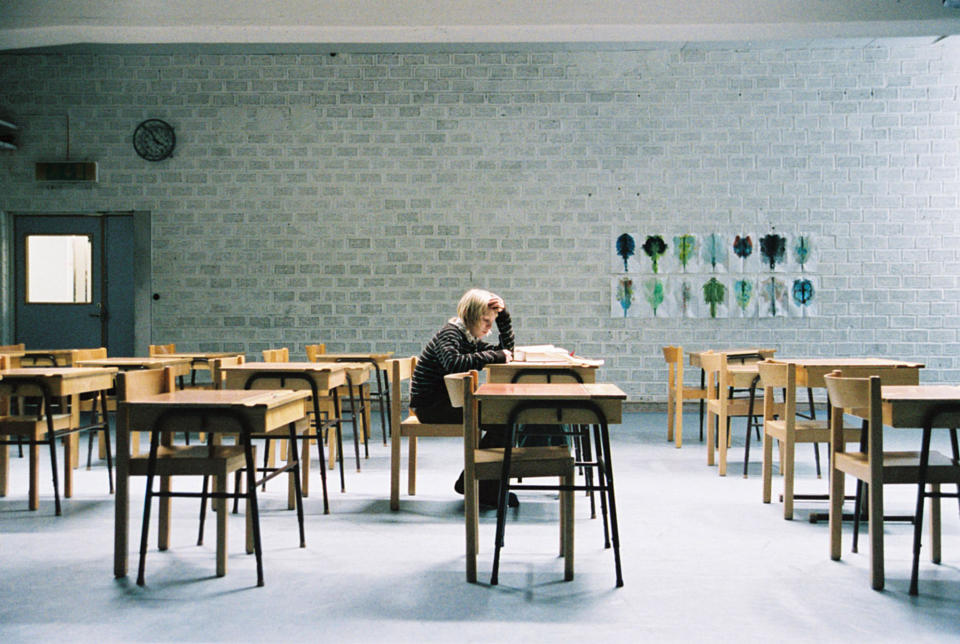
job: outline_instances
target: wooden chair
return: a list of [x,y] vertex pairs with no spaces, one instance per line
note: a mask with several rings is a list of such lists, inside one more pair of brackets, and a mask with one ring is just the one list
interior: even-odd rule
[[18,343],[20,344],[4,345],[0,345],[0,354],[12,354],[7,356],[8,360],[6,368],[17,368],[21,366],[21,356],[25,350],[25,343]]
[[[479,536],[479,507],[478,482],[482,480],[500,480],[503,470],[504,448],[479,449],[480,428],[478,403],[474,395],[478,381],[477,371],[445,376],[445,382],[453,405],[464,409],[462,431],[464,442],[464,504],[466,539],[466,576],[469,583],[477,583],[477,559]],[[560,553],[564,558],[564,579],[568,581],[574,578],[574,496],[575,460],[568,446],[550,446],[546,447],[514,447],[511,451],[509,478],[558,477],[560,486],[567,488],[560,490]]]
[[[210,433],[207,445],[172,445],[171,436],[177,429],[172,423],[169,428],[153,428],[150,455],[146,457],[130,457],[129,462],[129,476],[147,476],[147,489],[145,502],[137,583],[143,586],[152,496],[160,496],[158,547],[161,551],[168,548],[170,535],[169,504],[171,496],[206,498],[207,492],[170,492],[170,476],[215,476],[215,491],[212,495],[217,512],[217,576],[226,575],[227,515],[226,501],[231,496],[226,489],[226,482],[230,473],[248,469],[248,457],[252,463],[256,454],[247,455],[244,445],[221,445]],[[123,372],[118,375],[118,396],[121,402],[145,396],[174,391],[174,377],[169,368]],[[260,528],[252,525],[254,513],[247,512],[247,552],[256,552],[258,573],[262,568],[260,549],[252,546],[252,534]],[[248,484],[245,493],[248,504],[256,503],[256,485]],[[301,548],[304,544],[302,501],[298,496]],[[153,492],[153,479],[157,476],[161,477],[160,492]],[[248,477],[255,477],[255,473],[248,472]]]
[[387,360],[391,384],[391,479],[390,502],[391,510],[399,510],[399,497],[401,457],[401,441],[405,436],[408,440],[408,494],[414,496],[416,489],[416,470],[417,440],[421,437],[459,437],[463,435],[463,423],[451,424],[435,424],[421,423],[412,411],[402,421],[401,396],[401,383],[411,378],[417,362],[416,357]]
[[[871,585],[874,590],[882,590],[885,583],[883,527],[884,517],[883,486],[893,484],[918,484],[920,472],[920,451],[884,451],[881,397],[881,379],[877,375],[866,378],[845,378],[839,370],[824,377],[833,407],[831,413],[831,482],[829,515],[831,560],[839,560],[841,555],[842,509],[846,473],[864,482],[868,490],[868,525],[871,553],[870,567]],[[934,493],[931,502],[931,560],[940,563],[940,510],[939,487],[941,483],[955,483],[960,481],[960,465],[940,452],[930,452],[925,478]],[[857,414],[867,416],[866,444],[864,451],[846,452],[846,439],[841,430],[844,410],[858,410]],[[919,522],[923,518],[915,515],[914,520]]]
[[169,344],[151,344],[148,348],[148,355],[152,357],[157,356],[172,354],[176,353],[176,346],[173,342]]
[[[668,401],[667,412],[668,426],[667,441],[675,440],[676,448],[682,447],[683,407],[684,400],[698,400],[703,401],[706,397],[706,387],[690,387],[684,386],[684,355],[682,347],[676,346],[667,346],[662,348],[664,358],[668,366]],[[702,434],[704,415],[704,409],[701,401],[700,412],[700,419],[701,439]]]
[[[759,427],[757,420],[761,415],[757,403],[760,397],[756,395],[756,386],[759,380],[755,364],[748,369],[731,369],[724,353],[707,352],[701,355],[701,364],[707,376],[707,431],[708,465],[714,465],[715,443],[719,448],[719,460],[718,471],[720,476],[726,476],[727,458],[727,447],[730,442],[730,419],[734,417],[745,417],[747,421],[746,441],[743,476],[747,478],[747,471],[752,428]],[[749,390],[749,397],[734,397],[734,390]],[[782,413],[783,405],[771,402],[773,413]],[[711,420],[716,419],[716,432]]]
[[[359,442],[364,443],[365,457],[369,459],[369,446],[368,442],[370,423],[370,411],[371,399],[369,382],[371,370],[375,368],[373,364],[350,362],[339,358],[336,362],[349,364],[346,374],[346,383],[337,388],[341,409],[341,415],[345,418],[349,418],[353,426],[357,471],[360,471]],[[326,344],[306,344],[306,353],[309,362],[325,362]],[[331,469],[337,455],[335,442],[328,439],[328,449]],[[328,414],[334,411],[328,408]]]
[[263,362],[289,362],[289,348],[285,347],[275,349],[267,349],[262,351]]
[[[764,389],[763,454],[762,476],[763,480],[762,498],[764,503],[771,503],[773,444],[774,439],[780,442],[780,472],[784,480],[783,502],[785,519],[792,520],[794,513],[795,448],[798,443],[830,443],[830,432],[827,420],[804,420],[797,414],[796,377],[796,365],[788,363],[759,362],[758,366],[761,385]],[[858,442],[862,431],[856,427],[843,428],[843,437],[848,442]],[[784,398],[780,414],[774,402],[774,390],[782,390]]]
[[[107,410],[99,410],[97,404],[99,393],[84,394],[80,396],[81,411],[93,414],[116,411],[116,397],[111,395],[107,397]],[[77,365],[79,361],[107,358],[107,347],[79,349],[71,351],[71,364]],[[110,439],[105,431],[98,431],[97,435],[98,441],[98,453],[101,459],[105,456],[106,450],[105,441]],[[89,471],[91,464],[93,434],[89,434],[87,468]],[[76,463],[76,455],[74,457]]]
[[[63,437],[64,479],[68,478],[67,470],[72,467],[74,460],[72,456],[73,447],[76,441],[66,440],[79,426],[77,413],[68,413],[62,405],[59,413],[53,413],[54,402],[45,390],[32,385],[16,386],[9,385],[0,380],[0,437],[6,437],[0,443],[0,496],[6,496],[9,476],[9,445],[24,442],[28,444],[29,477],[28,507],[32,512],[39,508],[39,461],[41,444],[49,446],[56,515],[61,515],[61,505],[56,454],[56,439]],[[26,395],[38,397],[37,413],[28,415],[22,410],[18,413],[10,413],[10,398]],[[9,356],[0,355],[0,371],[8,368]],[[108,466],[108,476],[112,476]]]

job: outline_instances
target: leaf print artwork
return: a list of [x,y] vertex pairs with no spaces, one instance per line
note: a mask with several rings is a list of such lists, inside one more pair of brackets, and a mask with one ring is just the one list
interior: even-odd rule
[[628,259],[634,255],[635,251],[635,242],[632,236],[627,233],[623,233],[616,239],[616,249],[617,253],[623,260],[624,271],[628,271]]
[[652,278],[644,282],[645,298],[652,310],[655,318],[656,317],[658,308],[664,302],[664,291],[663,284],[658,278]]
[[738,307],[745,313],[753,298],[753,283],[747,280],[737,280],[734,284],[734,297]]
[[696,239],[693,235],[687,234],[674,236],[674,251],[684,271],[685,271],[690,260],[695,255],[696,249]]
[[751,238],[749,235],[743,236],[737,235],[733,244],[733,249],[736,256],[745,261],[753,252],[753,243]]
[[801,271],[805,270],[805,265],[810,257],[811,247],[809,237],[805,236],[799,236],[794,247],[794,253],[796,260],[800,265]]
[[680,294],[682,317],[688,317],[692,314],[691,309],[693,302],[693,290],[689,282],[683,281],[680,287]]
[[652,269],[654,273],[658,273],[658,265],[659,259],[667,252],[667,244],[660,235],[652,235],[647,237],[642,247],[643,251],[652,260]]
[[633,281],[629,278],[620,278],[617,289],[617,299],[623,311],[623,315],[626,319],[628,311],[632,305],[633,295]]
[[786,239],[780,235],[774,234],[768,234],[761,238],[760,243],[760,250],[761,254],[765,259],[771,270],[775,269],[776,264],[783,262],[786,248]]
[[792,287],[792,295],[794,303],[798,305],[805,316],[807,308],[813,300],[815,291],[811,280],[804,278],[794,280]]
[[725,301],[726,293],[726,287],[713,276],[703,286],[704,301],[710,306],[710,318],[716,318],[717,314],[717,306]]
[[726,247],[720,235],[714,233],[709,235],[704,239],[702,255],[705,262],[710,264],[711,270],[716,271],[718,264],[724,264],[726,260]]
[[[775,317],[778,315],[777,302],[783,298],[785,289],[784,283],[774,277],[770,277],[769,280],[763,282],[762,292],[761,290],[762,299],[766,306],[769,317]],[[782,315],[783,311],[778,313]]]

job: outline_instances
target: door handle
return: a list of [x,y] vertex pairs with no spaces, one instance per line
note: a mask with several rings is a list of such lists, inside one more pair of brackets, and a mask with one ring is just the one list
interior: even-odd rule
[[95,304],[96,311],[88,314],[91,317],[106,319],[107,317],[107,311],[101,301]]

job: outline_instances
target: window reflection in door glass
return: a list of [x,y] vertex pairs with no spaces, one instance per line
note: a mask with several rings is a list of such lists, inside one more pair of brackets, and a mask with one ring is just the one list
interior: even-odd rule
[[29,235],[26,239],[26,259],[27,303],[91,303],[91,280],[92,240],[86,235]]

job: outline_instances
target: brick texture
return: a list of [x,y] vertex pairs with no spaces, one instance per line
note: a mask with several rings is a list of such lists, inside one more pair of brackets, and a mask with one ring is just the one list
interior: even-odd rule
[[[621,384],[634,402],[664,402],[666,374],[659,347],[672,342],[692,349],[749,344],[776,346],[782,355],[879,355],[924,361],[924,382],[960,382],[958,294],[960,234],[960,48],[950,39],[935,44],[915,40],[755,46],[586,51],[557,47],[526,50],[317,55],[0,55],[0,117],[20,124],[20,150],[0,153],[0,210],[29,213],[140,210],[151,212],[153,280],[152,339],[188,348],[243,349],[252,357],[267,347],[287,346],[301,358],[306,343],[326,342],[329,350],[393,350],[399,355],[414,353],[448,316],[462,290],[477,284],[501,293],[511,308],[519,343],[554,343],[606,361],[602,378]],[[615,235],[625,230],[707,233],[774,229],[789,234],[806,231],[818,242],[819,316],[805,319],[618,319],[610,314],[610,260]],[[64,158],[68,144],[71,158],[99,160],[102,180],[89,188],[37,186],[31,175],[36,160]],[[136,157],[130,141],[135,125],[152,116],[175,125],[178,144],[173,158],[153,164]]]

